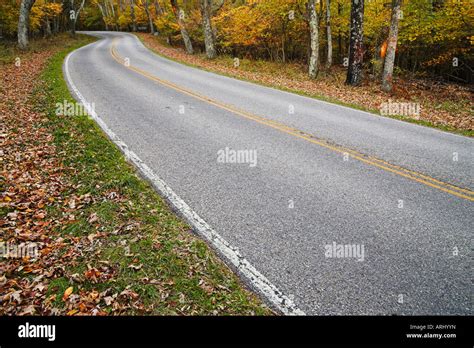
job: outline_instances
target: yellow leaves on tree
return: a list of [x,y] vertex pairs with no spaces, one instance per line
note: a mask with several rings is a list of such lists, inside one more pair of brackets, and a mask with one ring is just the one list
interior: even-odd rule
[[305,1],[297,0],[277,0],[255,1],[246,2],[240,6],[234,7],[230,4],[227,4],[214,19],[220,43],[225,47],[233,47],[231,46],[263,48],[266,50],[272,50],[283,45],[290,37],[295,41],[305,41],[306,33],[304,19],[300,12],[304,11]]
[[32,7],[30,17],[30,28],[33,30],[37,30],[44,24],[47,19],[52,20],[58,16],[62,13],[62,4],[56,3],[48,3],[43,0],[35,1],[35,5]]

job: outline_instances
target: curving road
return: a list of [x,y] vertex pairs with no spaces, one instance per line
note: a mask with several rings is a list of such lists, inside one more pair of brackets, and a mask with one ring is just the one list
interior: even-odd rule
[[[473,230],[474,172],[474,139],[464,137],[390,119],[195,69],[157,56],[146,48],[132,34],[96,32],[102,39],[75,52],[66,60],[70,80],[86,101],[95,105],[95,112],[105,123],[133,152],[222,237],[233,246],[262,274],[307,314],[321,315],[386,314],[415,315],[472,314],[470,250]],[[352,255],[348,247],[337,255],[339,245],[351,245]],[[240,151],[234,162],[232,150]]]

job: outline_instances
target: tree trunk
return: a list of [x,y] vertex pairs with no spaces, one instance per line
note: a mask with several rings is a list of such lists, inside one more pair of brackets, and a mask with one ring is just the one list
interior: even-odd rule
[[135,32],[137,31],[137,28],[135,14],[135,7],[134,0],[130,0],[131,19],[132,23],[132,31]]
[[193,54],[193,47],[188,33],[186,29],[183,16],[184,12],[179,8],[177,4],[177,0],[170,0],[172,8],[180,28],[181,35],[183,39],[185,45],[186,51],[189,54]]
[[332,65],[332,57],[333,53],[332,42],[332,36],[330,20],[330,0],[326,0],[326,15],[327,35],[327,60],[326,65],[327,69],[330,69]]
[[155,33],[154,26],[151,15],[149,9],[149,4],[148,0],[145,0],[145,10],[149,23],[150,29],[150,33],[153,34]]
[[359,86],[362,81],[362,67],[364,53],[363,46],[363,31],[364,9],[364,0],[352,0],[351,8],[350,31],[349,60],[349,62],[346,83],[353,86]]
[[76,13],[75,21],[76,23],[78,19],[81,11],[83,8],[85,4],[85,0],[82,0],[81,4],[79,8]]
[[155,10],[155,14],[158,18],[158,16],[163,14],[163,10],[160,5],[158,1],[159,0],[154,0]]
[[28,41],[29,21],[30,11],[35,1],[36,0],[22,0],[20,6],[19,18],[18,25],[18,45],[20,49],[24,50],[28,48]]
[[58,19],[56,18],[53,19],[52,27],[53,33],[56,34],[59,32],[58,23]]
[[310,36],[310,50],[309,65],[309,69],[308,73],[310,78],[315,79],[318,73],[319,48],[319,32],[318,15],[315,8],[315,0],[308,0],[307,6],[309,22]]
[[[338,59],[341,63],[343,60],[343,49],[342,40],[341,31],[338,31]],[[338,0],[337,3],[337,10],[338,16],[339,18],[342,12],[342,6],[340,2]]]
[[119,31],[118,22],[118,17],[115,11],[114,4],[113,0],[109,0],[110,7],[111,9],[111,13],[114,20],[114,26],[116,31]]
[[[164,14],[165,12],[163,8],[161,6],[158,0],[154,0],[155,7],[155,11],[156,17],[158,17]],[[167,35],[166,40],[169,45],[171,42],[171,40],[169,36],[168,37]]]
[[[48,15],[46,13],[43,24],[44,24],[43,30],[44,32],[44,37],[47,38],[51,37],[52,35],[51,22]],[[43,4],[48,5],[48,0],[45,0]]]
[[391,22],[389,31],[388,42],[387,48],[385,56],[384,67],[382,75],[382,90],[389,92],[392,90],[393,71],[396,52],[397,43],[398,39],[398,29],[400,8],[401,4],[401,0],[392,0],[392,11]]
[[69,19],[70,27],[71,33],[70,31],[71,36],[75,37],[75,28],[76,22],[75,17],[76,19],[76,13],[74,7],[74,0],[70,0]]
[[213,32],[211,20],[211,12],[212,0],[201,0],[201,9],[202,21],[203,31],[204,35],[205,47],[207,58],[212,59],[216,57],[216,52]]
[[109,30],[108,25],[106,19],[106,12],[105,14],[104,9],[100,3],[97,3],[98,6],[101,12],[105,25],[106,32],[107,31]]
[[48,17],[46,17],[45,22],[45,27],[44,29],[45,33],[45,37],[50,37],[52,36],[51,23]]
[[82,0],[82,1],[77,11],[75,10],[74,5],[74,0],[71,0],[71,9],[74,13],[74,17],[72,19],[70,14],[71,28],[71,33],[73,37],[75,37],[76,29],[76,24],[81,11],[85,3],[85,0]]

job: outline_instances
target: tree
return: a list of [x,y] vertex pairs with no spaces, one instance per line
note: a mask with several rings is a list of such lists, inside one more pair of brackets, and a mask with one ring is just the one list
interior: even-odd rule
[[330,19],[331,14],[330,9],[330,0],[326,0],[326,20],[327,40],[327,61],[326,66],[328,70],[332,65],[332,37]]
[[309,23],[310,35],[310,47],[309,68],[309,72],[308,70],[309,77],[313,79],[317,77],[318,71],[319,49],[319,30],[318,15],[315,8],[315,0],[308,0],[307,6]]
[[359,86],[362,81],[362,67],[364,53],[363,42],[364,7],[364,0],[352,0],[351,5],[350,28],[349,62],[346,83],[353,86]]
[[110,4],[111,14],[112,17],[114,22],[115,30],[117,31],[119,30],[117,22],[118,22],[118,18],[114,8],[114,4],[113,0],[109,0],[109,1],[106,0],[105,2],[106,6],[108,2]]
[[70,17],[71,29],[71,35],[74,36],[75,36],[75,31],[77,20],[79,17],[81,11],[84,6],[85,2],[85,0],[82,0],[82,1],[78,9],[76,10],[75,11],[74,4],[74,0],[70,0],[71,11],[69,17]]
[[99,8],[102,15],[103,20],[105,24],[105,30],[108,31],[109,29],[107,19],[106,8],[104,11],[104,8],[99,1],[97,4]]
[[134,0],[130,0],[130,13],[132,24],[132,31],[135,32],[137,31],[137,28],[135,14],[135,5]]
[[30,12],[35,0],[22,0],[20,6],[18,26],[18,44],[19,48],[23,50],[27,49],[28,45],[28,36],[30,17]]
[[202,24],[204,36],[204,40],[206,53],[207,58],[212,59],[216,57],[216,53],[214,36],[211,22],[212,0],[201,0],[201,6]]
[[397,43],[398,39],[398,31],[400,14],[401,0],[392,0],[392,12],[388,40],[387,48],[385,56],[384,66],[382,76],[382,90],[389,92],[392,90],[393,71],[396,52]]
[[163,14],[164,12],[158,1],[159,0],[154,0],[155,13],[156,17],[157,17]]
[[148,0],[145,0],[145,4],[144,7],[147,17],[149,24],[150,29],[150,33],[153,34],[155,33],[154,26],[151,15],[149,9],[149,4]]
[[189,55],[194,53],[192,43],[186,28],[184,21],[184,11],[178,6],[177,1],[178,0],[170,0],[173,12],[175,16],[179,26],[181,35],[183,39],[185,46],[186,51]]
[[52,35],[51,25],[50,18],[50,12],[49,5],[47,0],[45,0],[45,7],[48,7],[45,9],[44,24],[44,37],[51,37]]

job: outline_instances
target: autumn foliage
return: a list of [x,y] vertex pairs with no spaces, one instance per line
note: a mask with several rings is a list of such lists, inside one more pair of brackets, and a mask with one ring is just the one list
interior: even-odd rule
[[[442,76],[453,81],[468,83],[472,82],[473,51],[474,37],[472,33],[474,22],[474,4],[467,0],[405,0],[402,5],[395,70],[416,72],[426,75]],[[213,0],[210,12],[218,54],[226,54],[238,57],[247,57],[284,62],[290,60],[306,63],[308,56],[309,34],[305,0]],[[150,31],[150,21],[159,34],[172,44],[182,44],[180,28],[169,0],[87,0],[78,22],[78,29],[131,31],[134,27],[139,31]],[[386,43],[391,9],[390,1],[384,0],[365,1],[364,44],[364,62],[366,70],[379,75],[383,65],[383,54]],[[37,36],[45,35],[48,24],[54,31],[68,30],[68,15],[71,6],[69,1],[50,0],[37,0],[31,11],[30,34]],[[348,56],[349,34],[350,0],[330,0],[332,39],[335,64],[343,65]],[[179,13],[195,48],[204,52],[204,38],[201,23],[200,0],[178,0]],[[15,36],[18,19],[19,0],[0,0],[0,33],[6,38]],[[319,20],[320,62],[325,61],[327,41],[325,27],[326,1],[316,1]]]

